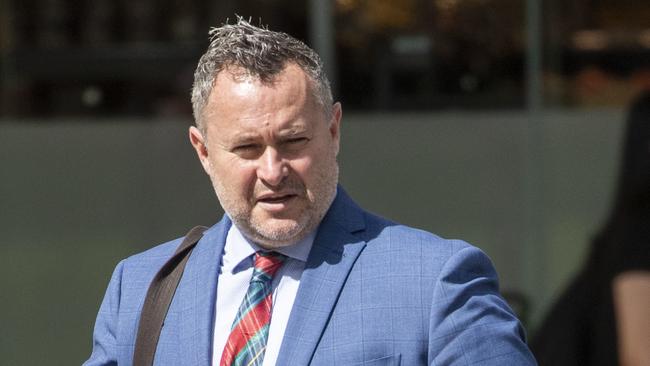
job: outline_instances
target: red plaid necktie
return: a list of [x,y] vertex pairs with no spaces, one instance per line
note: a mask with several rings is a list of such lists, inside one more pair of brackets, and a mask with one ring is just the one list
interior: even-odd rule
[[281,266],[286,258],[284,255],[274,252],[256,252],[253,275],[250,282],[248,290],[241,304],[232,326],[230,334],[221,357],[220,366],[255,366],[262,365],[268,336],[272,307],[272,280],[274,275]]

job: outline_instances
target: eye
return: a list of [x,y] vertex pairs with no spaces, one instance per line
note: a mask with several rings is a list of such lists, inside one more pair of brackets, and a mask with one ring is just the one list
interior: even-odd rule
[[251,150],[256,148],[256,145],[254,144],[244,144],[242,145],[237,146],[232,150],[239,151]]
[[256,157],[260,154],[261,150],[261,146],[257,144],[251,144],[244,144],[235,146],[231,151],[235,154],[245,159],[251,159]]
[[294,137],[296,138],[291,138],[284,141],[283,144],[286,145],[290,147],[296,147],[301,146],[308,142],[309,140],[308,138],[304,137]]

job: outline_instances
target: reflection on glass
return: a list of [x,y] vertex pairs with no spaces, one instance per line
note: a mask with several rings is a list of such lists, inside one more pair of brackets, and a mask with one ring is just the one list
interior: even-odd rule
[[[3,75],[0,85],[0,115],[11,116],[124,115],[191,115],[186,94],[191,84],[192,68],[206,43],[208,28],[234,18],[237,14],[308,41],[320,35],[309,35],[310,17],[307,2],[252,0],[211,2],[207,0],[168,1],[163,6],[151,0],[111,1],[100,0],[79,6],[63,0],[32,1],[9,0],[1,4],[0,63]],[[351,110],[407,109],[436,110],[450,108],[495,109],[524,107],[526,47],[525,0],[333,0],[336,62],[339,96]],[[544,106],[552,107],[624,106],[639,90],[650,88],[650,2],[634,0],[542,0],[543,82]],[[99,91],[101,98],[88,98],[89,90]]]

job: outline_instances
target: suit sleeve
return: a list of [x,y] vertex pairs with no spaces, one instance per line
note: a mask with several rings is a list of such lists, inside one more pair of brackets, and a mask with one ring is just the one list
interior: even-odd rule
[[92,352],[89,358],[82,366],[117,365],[117,344],[116,339],[118,320],[118,312],[120,304],[122,271],[124,262],[120,262],[114,271],[96,319],[93,335],[93,345]]
[[476,247],[465,247],[454,254],[444,265],[437,279],[435,286],[429,326],[429,365],[537,365],[526,344],[524,330],[520,323],[498,291],[498,282],[496,273],[488,257]]

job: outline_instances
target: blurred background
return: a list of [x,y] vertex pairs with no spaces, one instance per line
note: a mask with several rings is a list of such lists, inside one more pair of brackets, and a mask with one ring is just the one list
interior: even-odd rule
[[121,258],[184,234],[192,225],[213,225],[223,214],[186,138],[192,120],[189,97],[194,67],[208,43],[208,30],[240,15],[302,39],[321,54],[333,84],[336,99],[343,101],[341,182],[363,207],[386,217],[448,237],[461,238],[482,248],[493,260],[500,275],[501,289],[521,316],[532,336],[550,305],[582,263],[589,243],[610,210],[620,157],[623,128],[629,104],[638,93],[650,86],[650,2],[637,0],[338,0],[334,1],[244,0],[93,0],[1,0],[0,7],[0,356],[3,365],[80,364],[90,353],[93,322],[113,268]]

